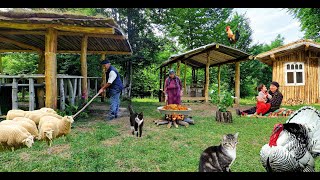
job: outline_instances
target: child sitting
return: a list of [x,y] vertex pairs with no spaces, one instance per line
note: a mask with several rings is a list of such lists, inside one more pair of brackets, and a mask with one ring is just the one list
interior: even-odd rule
[[264,84],[260,84],[258,87],[258,91],[259,91],[257,98],[256,111],[255,115],[262,115],[268,112],[271,106],[271,104],[266,102],[268,102],[268,99],[271,99],[272,97],[267,91],[267,89],[265,85]]

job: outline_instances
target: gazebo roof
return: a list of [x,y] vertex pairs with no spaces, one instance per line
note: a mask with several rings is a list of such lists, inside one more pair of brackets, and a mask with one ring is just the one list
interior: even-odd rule
[[272,56],[277,56],[277,57],[291,53],[294,51],[299,50],[305,50],[307,47],[310,51],[311,50],[319,52],[320,50],[320,44],[315,42],[311,40],[302,39],[279,47],[275,48],[271,50],[257,55],[255,58],[263,62],[264,63],[269,65],[272,66]]
[[79,15],[67,14],[44,13],[26,12],[16,12],[11,11],[7,12],[0,12],[0,52],[31,52],[44,51],[45,45],[45,33],[48,28],[53,28],[57,30],[58,38],[57,53],[80,53],[82,37],[88,36],[88,53],[107,54],[131,54],[132,50],[127,38],[123,32],[113,19],[109,18],[92,17]]
[[193,67],[199,68],[203,68],[206,66],[207,60],[207,53],[209,53],[210,65],[211,66],[216,66],[224,64],[247,60],[248,59],[252,59],[252,56],[249,54],[240,50],[231,47],[216,43],[212,43],[183,53],[176,55],[171,56],[168,60],[163,63],[160,67],[162,67],[175,63],[180,60],[182,62],[184,62],[189,65]]

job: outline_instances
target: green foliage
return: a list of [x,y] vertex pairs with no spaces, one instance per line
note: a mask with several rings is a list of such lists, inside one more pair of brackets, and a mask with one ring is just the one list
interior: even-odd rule
[[320,9],[318,8],[291,8],[287,10],[296,18],[300,20],[301,24],[301,30],[305,32],[305,38],[312,39],[318,42],[320,42]]
[[5,74],[13,75],[22,74],[32,74],[37,73],[37,68],[38,60],[39,58],[37,54],[25,53],[7,53],[6,55],[2,57],[3,63],[3,70]]
[[234,99],[231,93],[227,91],[220,91],[220,94],[218,94],[218,86],[217,84],[213,84],[211,90],[212,93],[210,93],[211,101],[213,104],[217,105],[219,111],[223,112],[227,112],[227,108],[232,107],[234,102]]
[[[76,105],[71,105],[65,104],[65,106],[66,106],[64,111],[62,111],[58,110],[58,114],[62,116],[71,116],[77,113],[82,107],[78,106],[82,103],[77,102]],[[89,116],[85,109],[84,111],[80,113],[77,117],[78,118],[88,118]]]

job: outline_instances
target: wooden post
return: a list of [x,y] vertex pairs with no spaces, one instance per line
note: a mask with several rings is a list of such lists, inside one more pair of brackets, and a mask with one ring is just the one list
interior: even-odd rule
[[46,96],[45,103],[46,107],[56,109],[57,107],[57,62],[56,58],[57,44],[57,32],[54,28],[49,28],[46,33],[45,38],[45,82]]
[[239,106],[240,98],[240,62],[236,62],[235,65],[235,96],[236,96],[235,100],[235,104],[238,106]]
[[[76,98],[77,90],[77,79],[75,78],[72,79],[73,90],[73,94],[74,98],[73,96],[74,99]],[[76,100],[74,100],[74,101],[75,101]]]
[[209,51],[207,54],[207,61],[205,71],[206,76],[205,79],[205,87],[204,91],[205,97],[205,102],[208,102],[209,98],[209,72],[210,64]]
[[16,79],[14,78],[13,77],[12,88],[12,109],[18,109],[18,84]]
[[35,108],[35,97],[34,86],[34,82],[33,78],[29,78],[29,111],[33,111]]
[[95,94],[99,93],[98,92],[98,79],[95,79]]
[[85,101],[89,100],[88,99],[88,93],[89,93],[87,88],[88,88],[87,80],[88,82],[87,75],[87,51],[88,37],[86,34],[84,37],[83,35],[81,46],[81,55],[80,59],[81,63],[81,75],[83,76],[82,85],[82,91]]
[[75,105],[75,97],[73,93],[74,91],[73,92],[73,88],[72,84],[71,79],[66,80],[68,81],[68,87],[69,95],[70,103],[71,105]]
[[67,83],[68,83],[66,79],[62,79],[64,82],[64,95],[66,99],[67,97],[69,104],[70,102],[70,98],[69,97],[71,96],[68,96],[68,88]]
[[179,78],[180,76],[180,67],[181,63],[180,59],[177,63],[177,72],[176,74]]
[[86,80],[88,81],[87,83],[88,89],[87,87],[88,96],[89,98],[90,92],[90,83],[91,79],[90,78]]
[[[38,102],[37,107],[39,109],[45,106],[45,102],[44,98],[45,92],[43,87],[38,87],[37,90],[37,98]],[[45,74],[45,55],[43,52],[39,54],[38,73],[39,74]],[[38,84],[42,84],[44,81],[44,79],[42,78],[37,78],[37,82]]]
[[81,84],[82,79],[80,78],[79,77],[78,88],[78,95],[79,101],[82,97],[80,96],[82,96],[81,89],[82,82]]
[[60,86],[60,110],[63,110],[61,111],[65,110],[65,99],[64,84],[64,79],[62,78],[59,79],[60,83],[59,82]]
[[185,61],[184,66],[184,95],[188,94],[187,93],[186,84],[186,78],[187,74],[186,76],[187,72],[187,65]]
[[[22,87],[22,91],[21,89],[22,93],[21,91],[22,97],[22,101],[25,101],[25,96],[26,92],[25,87]],[[25,79],[22,79],[22,84],[25,84]]]
[[[104,66],[102,66],[102,72],[101,77],[102,75],[102,79],[101,88],[105,83],[106,85],[106,76],[105,72],[106,74]],[[107,92],[103,92],[101,95],[101,102],[104,102],[105,101],[106,93]],[[104,60],[105,60],[106,56],[106,54],[101,54],[101,61]]]
[[220,77],[221,71],[221,67],[219,64],[218,69],[218,95],[220,95]]
[[3,74],[3,70],[2,59],[2,55],[0,53],[0,74]]
[[169,70],[173,69],[172,68],[172,64],[169,64]]

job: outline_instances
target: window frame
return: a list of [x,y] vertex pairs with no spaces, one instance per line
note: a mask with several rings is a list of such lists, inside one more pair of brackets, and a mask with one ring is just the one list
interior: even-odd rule
[[[304,86],[305,84],[305,69],[304,62],[288,62],[284,63],[285,80],[285,86]],[[288,83],[287,74],[289,72],[293,72],[293,81],[295,82],[291,83]],[[302,72],[302,83],[297,83],[297,81],[296,76],[297,72]],[[287,65],[290,65],[290,68],[293,64],[294,68],[297,64],[298,65],[298,69],[292,69],[288,70],[287,67]],[[302,65],[302,70],[299,69],[300,65]]]

